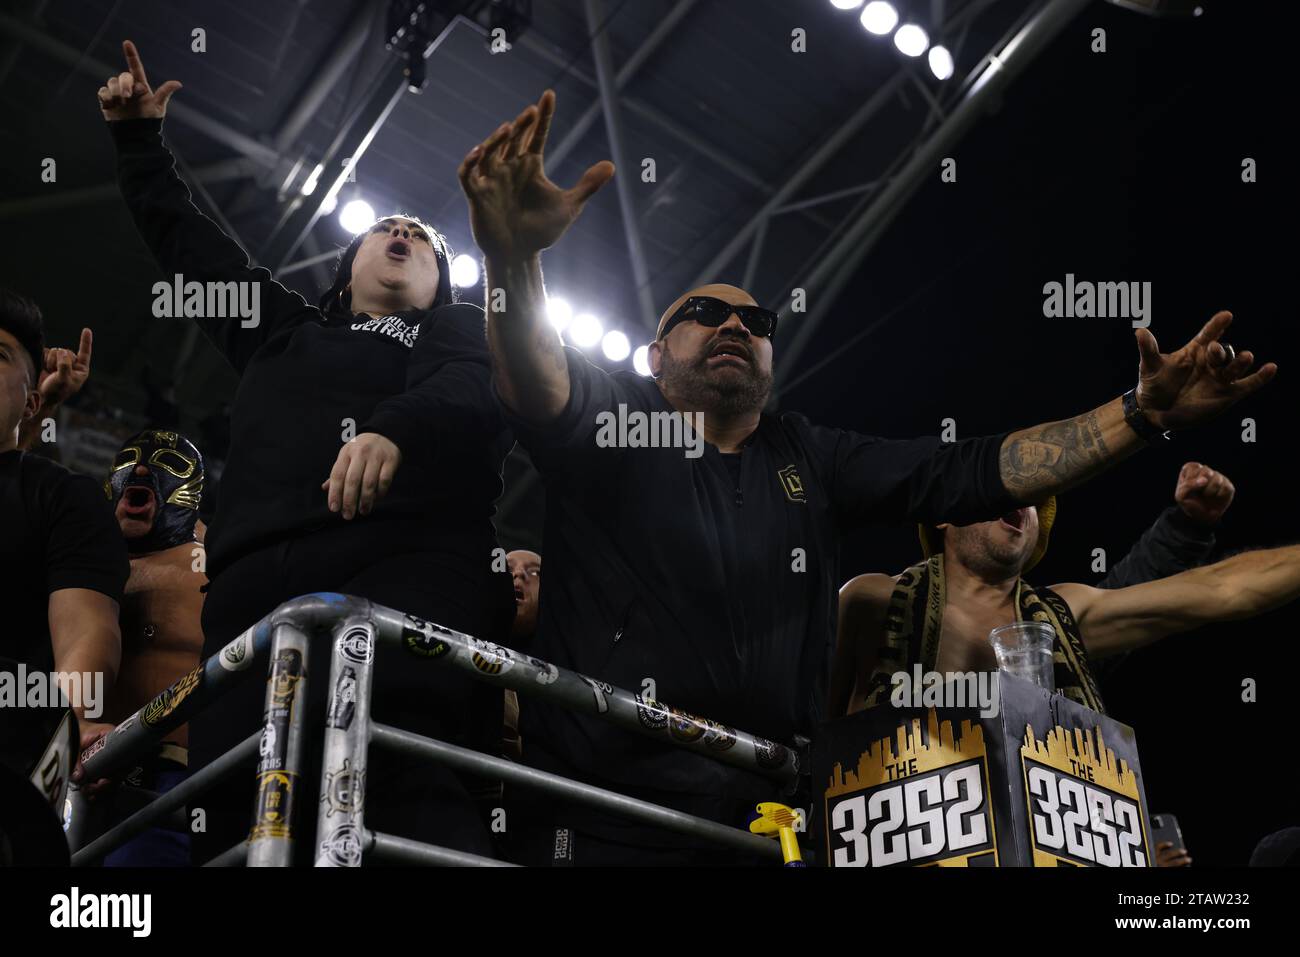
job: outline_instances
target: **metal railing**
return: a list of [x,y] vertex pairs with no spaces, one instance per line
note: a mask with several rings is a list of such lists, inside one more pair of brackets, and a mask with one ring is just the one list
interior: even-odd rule
[[370,720],[370,696],[377,647],[383,647],[430,668],[454,668],[468,677],[550,702],[680,748],[767,777],[782,794],[792,793],[799,775],[799,755],[792,749],[524,654],[364,600],[333,593],[315,593],[286,602],[130,716],[83,756],[86,781],[111,777],[154,752],[162,738],[265,663],[268,667],[263,727],[209,765],[94,838],[85,832],[85,800],[76,792],[68,834],[74,865],[90,864],[148,828],[159,824],[256,755],[257,798],[249,836],[205,865],[289,866],[295,837],[302,835],[295,798],[307,744],[305,705],[311,637],[320,632],[330,633],[330,668],[321,765],[321,794],[345,795],[344,799],[321,802],[317,815],[315,866],[359,866],[364,862],[499,866],[504,862],[366,829],[363,784],[370,745],[478,773],[775,862],[782,860],[779,845],[767,837]]

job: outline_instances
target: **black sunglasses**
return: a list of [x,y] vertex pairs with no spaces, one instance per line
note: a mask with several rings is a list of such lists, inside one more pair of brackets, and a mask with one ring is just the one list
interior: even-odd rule
[[751,335],[773,339],[777,324],[777,313],[757,306],[735,305],[714,297],[704,296],[694,296],[688,298],[678,310],[666,321],[658,338],[663,340],[677,324],[687,320],[692,320],[702,325],[716,328],[728,321],[733,313],[739,316],[742,322]]

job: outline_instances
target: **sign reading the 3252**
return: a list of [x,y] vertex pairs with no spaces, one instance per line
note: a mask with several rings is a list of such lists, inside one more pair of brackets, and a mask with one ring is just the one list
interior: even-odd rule
[[[838,796],[827,801],[829,846],[833,867],[878,867],[926,864],[993,851],[994,839],[988,796],[985,761],[979,758],[875,785],[854,793]],[[994,864],[992,852],[983,863]]]
[[1030,814],[1030,827],[1036,862],[1047,863],[1052,857],[1059,866],[1147,867],[1147,856],[1139,806],[1135,800],[1095,783],[1090,783],[1052,767],[1025,758],[1024,767]]

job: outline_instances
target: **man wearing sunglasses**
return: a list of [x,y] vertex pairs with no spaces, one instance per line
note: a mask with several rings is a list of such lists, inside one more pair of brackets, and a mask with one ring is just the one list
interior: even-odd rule
[[[764,414],[771,383],[775,322],[744,290],[720,284],[689,291],[666,311],[648,351],[653,381],[625,372],[607,374],[561,343],[547,319],[539,253],[559,240],[590,197],[614,176],[612,163],[596,163],[571,190],[559,189],[543,173],[544,148],[556,102],[551,91],[469,153],[459,170],[476,240],[484,254],[489,295],[503,289],[506,309],[487,316],[495,388],[547,485],[546,548],[548,572],[533,653],[544,659],[782,743],[812,734],[824,709],[835,629],[838,549],[843,533],[863,524],[891,520],[968,523],[990,519],[1082,483],[1170,430],[1203,422],[1266,383],[1277,369],[1270,364],[1251,374],[1252,355],[1233,356],[1217,341],[1232,318],[1221,312],[1184,349],[1162,356],[1150,331],[1139,329],[1140,378],[1133,392],[1075,418],[990,437],[943,444],[936,436],[897,442],[813,425],[797,414]],[[533,701],[521,728],[532,763],[740,827],[755,800],[772,800],[773,786],[750,774]],[[540,806],[538,860],[557,853],[576,863],[706,863],[721,860],[697,842],[567,807]],[[610,414],[683,415],[702,424],[704,455],[688,458],[681,449],[597,443],[598,419]]]

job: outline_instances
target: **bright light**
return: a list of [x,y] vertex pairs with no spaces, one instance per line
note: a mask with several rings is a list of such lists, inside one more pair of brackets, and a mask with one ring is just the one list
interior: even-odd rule
[[572,308],[566,300],[557,297],[547,299],[546,307],[548,319],[556,330],[562,333],[571,323],[573,316]]
[[605,334],[601,343],[603,353],[609,360],[617,362],[626,359],[631,351],[630,343],[626,335],[620,331],[614,330]]
[[954,65],[952,56],[945,46],[940,45],[930,48],[928,55],[929,68],[938,80],[946,80],[951,77],[954,71]]
[[328,216],[332,214],[337,207],[338,202],[338,198],[336,194],[332,194],[326,196],[321,205],[319,213],[323,216]]
[[651,376],[651,370],[648,361],[648,345],[642,345],[637,348],[633,354],[633,365],[636,372],[641,375],[647,377]]
[[314,192],[319,182],[319,178],[323,172],[323,164],[318,164],[301,187],[301,194],[305,196],[310,195]]
[[469,254],[460,254],[455,257],[451,264],[451,283],[458,288],[470,288],[478,284],[480,272],[477,259]]
[[894,36],[895,46],[904,54],[911,57],[917,57],[924,53],[929,45],[929,38],[925,31],[919,26],[915,24],[906,24],[898,29]]
[[872,0],[864,9],[859,20],[863,27],[870,32],[877,35],[886,35],[891,32],[898,23],[899,15],[893,5],[882,0]]
[[857,8],[862,5],[863,0],[831,0],[832,5],[838,9],[845,10],[852,10]]
[[339,223],[347,231],[355,235],[367,230],[376,220],[375,210],[364,200],[355,199],[348,202],[344,205],[339,215]]
[[576,345],[582,348],[590,348],[600,342],[603,334],[603,326],[599,319],[590,313],[583,313],[575,317],[568,328],[568,334],[571,341]]

